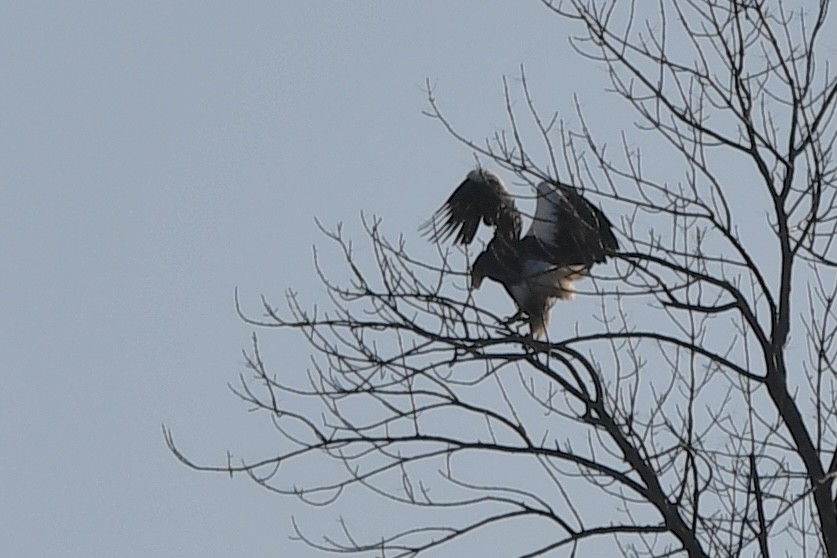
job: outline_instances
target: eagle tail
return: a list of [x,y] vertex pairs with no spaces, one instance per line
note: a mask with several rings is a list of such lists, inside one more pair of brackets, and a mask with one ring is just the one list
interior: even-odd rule
[[549,310],[546,309],[542,312],[534,313],[529,316],[529,320],[531,336],[534,339],[540,339],[545,337],[546,331],[549,321]]

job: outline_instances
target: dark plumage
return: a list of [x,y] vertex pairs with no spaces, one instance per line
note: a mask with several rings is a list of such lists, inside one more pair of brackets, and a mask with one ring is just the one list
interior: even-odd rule
[[605,215],[570,186],[543,182],[537,186],[537,204],[534,218],[526,235],[521,238],[522,219],[513,199],[497,175],[488,170],[477,169],[470,172],[445,203],[422,228],[436,243],[454,237],[454,242],[465,245],[472,243],[480,221],[495,228],[495,236],[473,263],[471,271],[471,288],[479,288],[485,276],[501,283],[520,309],[515,318],[523,314],[528,317],[533,338],[543,336],[548,325],[549,311],[557,299],[569,300],[575,296],[574,283],[586,276],[593,265],[602,262],[618,250],[618,243],[612,231],[612,225]]
[[[521,217],[515,206],[514,201],[498,176],[492,172],[481,169],[475,169],[469,173],[465,179],[425,226],[430,235],[430,239],[436,242],[446,240],[454,236],[455,242],[463,245],[472,243],[481,219],[486,225],[494,226],[498,236],[517,239],[521,233]],[[442,220],[442,225],[437,228],[433,223]]]

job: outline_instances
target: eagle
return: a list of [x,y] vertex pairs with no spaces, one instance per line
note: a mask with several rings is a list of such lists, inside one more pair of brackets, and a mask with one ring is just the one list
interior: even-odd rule
[[593,265],[603,262],[619,249],[610,221],[599,208],[589,202],[574,187],[558,182],[542,182],[536,187],[537,203],[534,217],[526,234],[522,236],[522,216],[509,192],[498,175],[488,169],[478,168],[471,171],[445,202],[422,227],[423,233],[436,243],[452,238],[456,244],[466,245],[471,244],[481,221],[494,229],[494,236],[474,261],[470,269],[471,289],[478,289],[485,278],[500,282],[519,308],[507,323],[528,317],[531,338],[539,338],[545,335],[551,309],[557,300],[574,299],[576,282],[586,277]]

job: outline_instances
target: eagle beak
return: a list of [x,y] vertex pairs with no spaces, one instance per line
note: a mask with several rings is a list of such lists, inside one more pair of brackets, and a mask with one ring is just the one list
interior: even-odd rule
[[473,275],[472,273],[471,278],[471,290],[474,290],[479,289],[483,280],[482,276]]

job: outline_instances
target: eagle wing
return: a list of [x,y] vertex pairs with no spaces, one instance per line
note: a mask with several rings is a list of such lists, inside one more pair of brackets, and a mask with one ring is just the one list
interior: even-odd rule
[[558,266],[581,265],[588,267],[604,261],[606,256],[614,254],[618,249],[618,242],[613,234],[611,222],[598,207],[594,206],[570,186],[558,185],[542,182],[537,187],[538,195],[535,216],[523,243],[531,256]]
[[518,240],[521,233],[521,217],[512,197],[498,176],[493,172],[483,169],[476,169],[468,173],[466,178],[456,189],[444,204],[420,229],[434,242],[443,241],[453,237],[455,242],[461,244],[470,244],[474,238],[480,221],[495,228],[495,237]]

